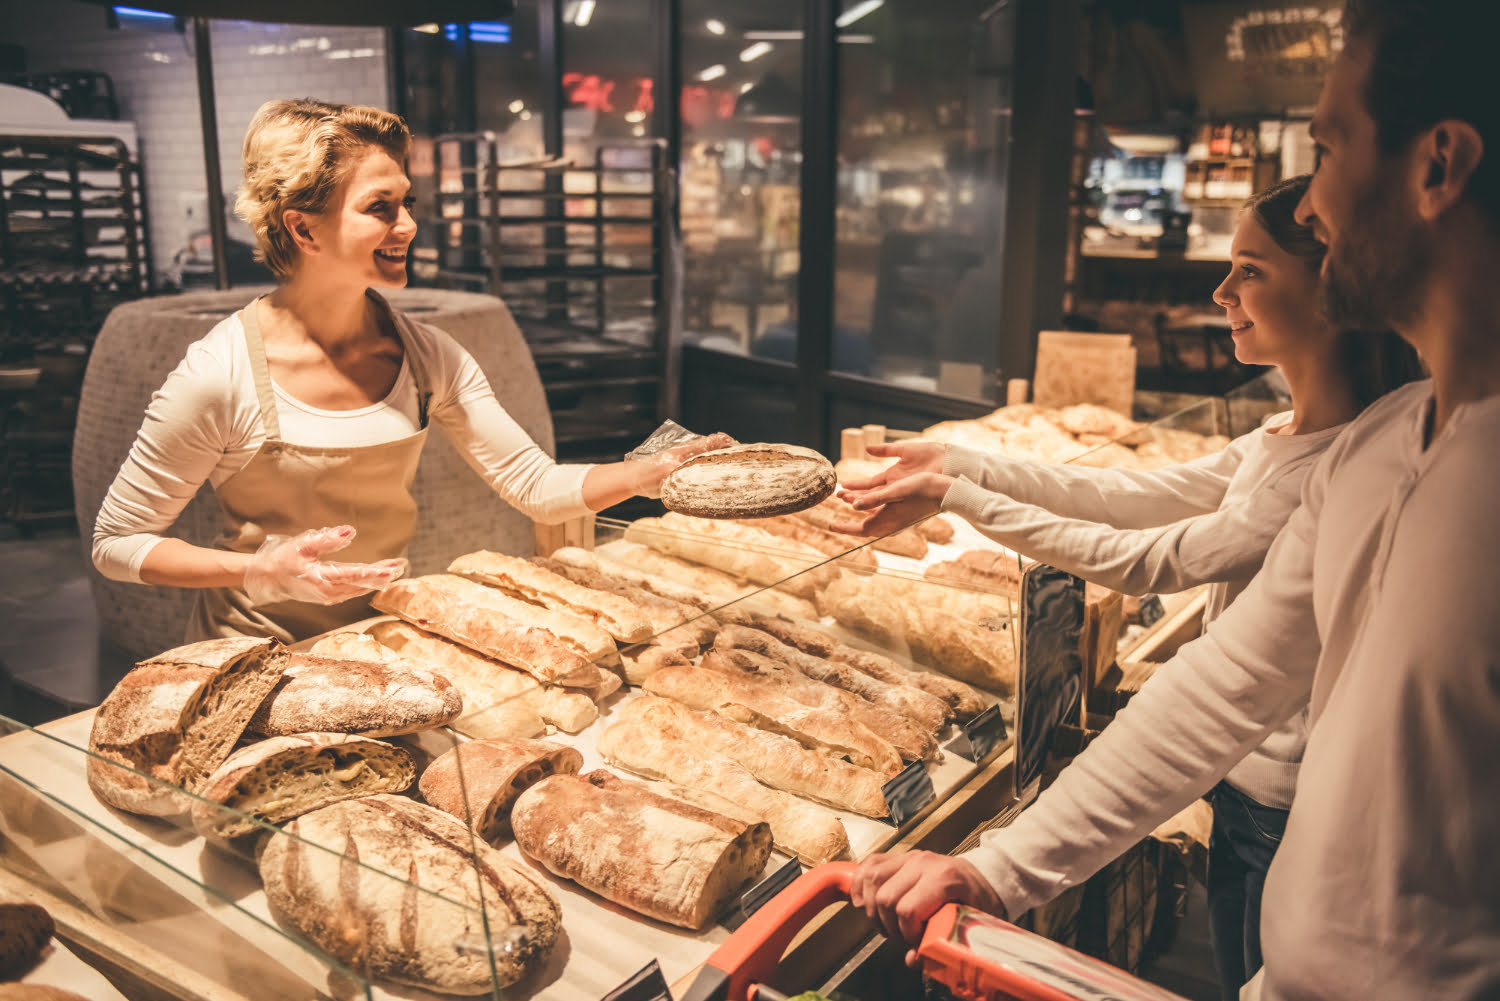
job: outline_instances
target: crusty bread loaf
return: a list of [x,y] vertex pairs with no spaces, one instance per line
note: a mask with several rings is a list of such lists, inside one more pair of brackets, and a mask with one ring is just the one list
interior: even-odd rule
[[817,527],[806,520],[792,515],[782,515],[777,517],[754,520],[749,525],[771,535],[780,536],[810,547],[825,555],[839,557],[840,566],[860,566],[875,570],[878,566],[872,548],[865,544],[869,541],[859,537],[839,534]]
[[[827,499],[817,506],[797,513],[796,516],[821,529],[832,532],[833,523],[858,522],[866,516],[840,497],[836,496]],[[874,540],[870,548],[897,555],[919,559],[927,555],[927,540],[909,528]],[[853,540],[866,541],[861,536],[844,536],[836,532],[832,534]]]
[[449,726],[471,737],[534,737],[544,733],[546,723],[573,734],[582,730],[598,718],[598,706],[579,690],[539,684],[531,675],[479,654],[469,648],[434,635],[403,621],[390,621],[373,624],[368,632],[384,645],[448,678],[463,694],[466,712]]
[[903,761],[927,760],[938,755],[938,744],[933,731],[918,726],[908,718],[851,693],[807,676],[785,662],[737,647],[722,634],[714,649],[702,658],[700,667],[725,673],[748,675],[804,705],[837,713],[850,721],[861,725],[897,751]]
[[574,748],[546,741],[509,738],[472,740],[460,743],[434,760],[423,773],[419,785],[422,796],[429,804],[469,824],[479,836],[492,843],[510,833],[510,811],[519,793],[552,774],[577,774],[584,763],[581,754]]
[[88,1001],[90,1000],[66,989],[40,984],[14,983],[0,983],[0,1001]]
[[638,721],[654,731],[735,760],[765,785],[843,810],[873,817],[888,816],[880,775],[871,770],[810,749],[788,736],[763,730],[711,711],[698,711],[666,698],[643,696],[623,704],[618,718],[623,722]]
[[253,820],[275,825],[339,801],[380,793],[395,793],[408,788],[415,776],[415,768],[408,752],[387,743],[350,734],[314,732],[273,737],[238,749],[202,784],[193,812],[193,825],[205,838],[230,839],[262,830]]
[[621,657],[625,680],[630,684],[637,687],[643,684],[653,673],[666,667],[691,665],[692,660],[676,650],[667,649],[651,644],[643,644],[622,650]]
[[792,512],[815,504],[832,493],[837,482],[832,465],[824,456],[810,449],[790,445],[757,443],[736,445],[704,453],[684,461],[666,477],[661,486],[661,500],[669,510],[705,518],[762,518]]
[[19,979],[40,962],[44,951],[55,932],[54,923],[49,913],[41,906],[35,903],[18,901],[0,901],[0,980]]
[[554,554],[551,558],[539,557],[534,560],[538,565],[570,580],[596,590],[606,590],[627,600],[647,617],[652,630],[651,643],[689,658],[696,656],[701,649],[713,642],[715,627],[713,620],[704,616],[699,606],[659,595],[638,584],[629,581],[617,571],[610,572],[611,566],[592,559],[590,565],[576,565],[565,562]]
[[887,682],[863,673],[852,667],[804,652],[759,629],[740,625],[730,625],[722,628],[716,640],[716,648],[741,648],[780,662],[808,677],[851,693],[887,710],[900,714],[932,736],[938,734],[953,713],[939,697],[905,684]]
[[687,789],[704,791],[715,797],[710,806],[690,798],[690,802],[748,823],[768,823],[775,845],[813,865],[846,857],[849,851],[848,835],[841,822],[830,813],[789,794],[771,788],[757,781],[750,771],[732,759],[639,722],[619,722],[599,734],[597,748],[607,762],[647,778],[668,781]]
[[448,993],[475,995],[491,992],[491,955],[499,984],[510,985],[544,964],[556,943],[561,913],[549,890],[526,866],[518,865],[474,837],[465,826],[443,812],[405,798],[381,794],[335,804],[297,818],[284,827],[288,835],[267,838],[257,861],[271,911],[339,962],[366,976]]
[[[288,652],[285,671],[250,721],[249,730],[265,737],[314,732],[337,732],[379,737],[417,732],[446,725],[461,714],[465,703],[461,692],[449,679],[414,662],[401,660],[337,659],[306,653]],[[356,646],[353,652],[363,652],[362,646]]]
[[651,637],[653,631],[645,616],[629,602],[615,595],[578,584],[533,562],[488,551],[478,551],[458,557],[449,565],[448,571],[513,593],[528,602],[589,619],[621,643],[639,643]]
[[697,601],[703,609],[709,610],[731,601],[742,601],[774,614],[797,618],[817,620],[818,612],[810,601],[774,587],[765,589],[722,571],[664,554],[647,546],[637,545],[625,550],[612,550],[610,558],[652,582],[645,585],[658,594],[685,589],[697,595]]
[[167,815],[189,811],[192,801],[176,789],[196,790],[200,782],[228,756],[254,713],[280,677],[285,661],[278,644],[269,639],[239,637],[209,640],[177,648],[140,663],[123,677],[96,712],[90,736],[86,775],[91,789],[104,803],[136,814]]
[[810,598],[836,571],[830,566],[821,566],[828,560],[825,555],[794,540],[772,535],[739,522],[694,519],[670,512],[661,518],[641,518],[632,523],[625,532],[626,540],[647,546],[664,554],[715,569],[763,586],[777,585],[780,589],[799,597]]
[[433,575],[399,580],[376,593],[372,604],[413,624],[464,645],[484,655],[518,667],[546,684],[592,684],[598,679],[593,662],[615,652],[613,641],[594,626],[589,628],[608,644],[607,652],[596,642],[592,648],[574,637],[582,620],[527,604],[490,587],[452,575]]
[[[554,551],[550,558],[568,566],[596,571],[649,591],[654,594],[704,611],[714,607],[713,595],[694,585],[681,583],[669,577],[641,569],[634,565],[637,556],[653,552],[646,547],[632,546],[623,558],[604,559],[593,552],[576,547],[563,547]],[[735,587],[745,588],[745,582],[723,575],[717,576],[733,581]]]
[[951,543],[956,533],[953,524],[940,515],[933,515],[912,526],[915,532],[930,543],[937,544],[946,544]]
[[522,793],[512,810],[512,825],[518,846],[554,874],[574,881],[620,906],[674,925],[698,931],[723,910],[737,893],[763,871],[773,843],[766,823],[749,824],[686,804],[598,769],[585,775],[558,775],[543,780]]
[[819,629],[778,617],[751,614],[743,622],[761,630],[792,646],[805,652],[850,666],[866,674],[889,683],[910,685],[937,697],[950,707],[956,720],[967,721],[985,710],[987,703],[981,694],[970,686],[941,674],[911,670],[883,655],[843,643]]
[[812,749],[842,757],[889,777],[901,769],[901,757],[891,745],[857,721],[847,719],[838,711],[807,706],[791,697],[778,682],[738,671],[722,672],[703,667],[669,667],[652,674],[643,687],[648,693],[675,700],[695,709],[715,711],[758,727],[790,736]]

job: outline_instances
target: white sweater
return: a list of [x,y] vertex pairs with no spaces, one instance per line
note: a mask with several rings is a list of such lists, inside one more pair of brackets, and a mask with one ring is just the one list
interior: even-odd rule
[[1286,834],[1270,870],[1261,923],[1267,1001],[1409,1001],[1476,1001],[1500,997],[1500,600],[1490,580],[1500,557],[1500,466],[1493,455],[1500,436],[1500,397],[1459,406],[1439,439],[1422,448],[1432,384],[1424,381],[1388,395],[1351,424],[1309,474],[1300,507],[1270,550],[1263,570],[1207,632],[1162,668],[1103,733],[1011,827],[990,833],[969,855],[1015,914],[1082,880],[1213,785],[1238,758],[1310,698],[1310,737]]
[[[134,444],[103,502],[95,527],[92,552],[95,565],[109,579],[139,582],[140,565],[206,480],[216,488],[245,466],[266,438],[242,324],[237,312],[189,347],[184,358],[154,396]],[[406,326],[425,366],[431,422],[441,427],[456,450],[501,497],[538,521],[557,522],[589,512],[582,498],[582,481],[590,466],[556,464],[501,407],[477,363],[449,334],[413,321]],[[419,428],[416,390],[406,361],[389,395],[377,404],[352,411],[320,411],[292,398],[273,383],[282,438],[290,444],[325,447],[374,445],[410,436]]]
[[[1129,594],[1172,593],[1205,583],[1211,584],[1204,622],[1211,622],[1238,596],[1260,568],[1270,545],[1299,503],[1303,481],[1316,460],[1347,424],[1304,435],[1280,435],[1292,415],[1280,413],[1215,455],[1154,471],[1099,469],[1022,462],[989,452],[953,446],[946,450],[944,473],[960,478],[943,499],[943,509],[960,515],[986,535],[1019,552],[1102,585]],[[1289,810],[1306,737],[1306,711],[1296,714],[1226,776],[1234,786],[1264,805]]]

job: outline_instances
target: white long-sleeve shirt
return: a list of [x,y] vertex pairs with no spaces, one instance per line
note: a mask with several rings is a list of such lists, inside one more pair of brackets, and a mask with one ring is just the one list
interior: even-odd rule
[[[265,433],[242,323],[237,313],[225,319],[193,345],[154,396],[135,443],[106,496],[95,525],[92,554],[96,567],[109,579],[140,582],[140,565],[206,480],[216,488],[245,466],[264,442]],[[539,522],[558,522],[587,513],[581,485],[590,466],[558,464],[548,456],[504,410],[472,356],[447,333],[406,318],[411,350],[420,352],[430,393],[429,416],[468,463],[502,498]],[[419,427],[417,395],[409,364],[405,361],[387,398],[371,406],[349,411],[326,411],[307,406],[273,384],[282,438],[290,444],[329,447],[374,445],[411,436]]]
[[[1299,504],[1304,479],[1318,457],[1347,425],[1302,435],[1279,434],[1292,419],[1289,413],[1277,415],[1216,454],[1156,471],[1079,468],[1023,462],[981,450],[948,446],[943,472],[959,478],[943,499],[943,509],[964,517],[982,533],[1026,555],[1126,594],[1171,593],[1210,583],[1204,622],[1212,622],[1239,594],[1259,570],[1273,540]],[[1227,774],[1228,781],[1261,804],[1289,810],[1306,738],[1306,712],[1295,714]]]
[[1242,754],[1310,698],[1310,734],[1288,827],[1268,876],[1261,918],[1266,1001],[1474,1000],[1500,998],[1500,601],[1489,578],[1500,559],[1500,467],[1493,455],[1500,436],[1500,397],[1459,406],[1439,437],[1423,449],[1432,384],[1422,381],[1373,404],[1327,451],[1307,479],[1302,504],[1269,551],[1263,570],[1234,604],[1147,683],[1107,729],[1011,827],[988,834],[967,857],[986,875],[1012,914],[1034,906],[1088,876],[1213,785]]

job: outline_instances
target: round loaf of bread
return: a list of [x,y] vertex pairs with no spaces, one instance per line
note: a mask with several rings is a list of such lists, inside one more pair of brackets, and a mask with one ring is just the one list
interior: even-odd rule
[[705,518],[760,518],[792,513],[815,506],[833,493],[837,482],[832,463],[815,451],[790,444],[742,444],[707,452],[686,461],[670,473],[662,483],[661,501],[669,510]]

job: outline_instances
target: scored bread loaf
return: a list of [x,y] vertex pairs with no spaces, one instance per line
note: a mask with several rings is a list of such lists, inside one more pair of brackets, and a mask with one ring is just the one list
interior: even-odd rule
[[901,771],[901,758],[893,747],[859,722],[845,718],[839,711],[807,706],[786,693],[780,683],[736,670],[727,673],[703,667],[669,667],[652,674],[643,687],[647,693],[675,700],[695,709],[714,711],[762,729],[784,734],[818,751],[839,756],[888,777]]
[[228,840],[263,829],[254,820],[275,825],[336,802],[377,793],[397,793],[409,787],[416,773],[409,753],[388,743],[349,734],[316,732],[273,737],[238,749],[202,784],[192,818],[195,829],[205,837]]
[[773,535],[747,523],[692,518],[672,511],[658,519],[642,518],[632,523],[625,533],[626,540],[645,545],[671,556],[691,561],[741,577],[753,583],[768,586],[775,585],[793,595],[810,598],[837,573],[836,568],[824,565],[829,557],[817,549],[791,538]]
[[673,925],[698,931],[723,910],[739,891],[762,872],[772,848],[771,832],[765,823],[750,824],[698,808],[598,769],[583,775],[554,775],[522,792],[512,809],[512,825],[519,848],[555,874],[573,881],[623,907]]
[[653,634],[650,624],[637,608],[619,596],[578,584],[528,560],[482,550],[457,557],[448,568],[448,572],[512,592],[528,602],[589,619],[618,641],[624,643],[643,642]]
[[450,723],[451,728],[472,737],[535,737],[545,732],[547,723],[572,734],[581,731],[599,717],[597,705],[579,690],[540,684],[533,676],[477,653],[469,648],[434,635],[403,621],[386,621],[373,624],[368,632],[384,645],[448,678],[463,694],[467,713]]
[[510,832],[510,811],[515,800],[526,788],[553,774],[578,774],[584,761],[577,749],[546,741],[514,739],[480,739],[460,743],[434,760],[423,773],[419,785],[422,796],[431,805],[469,824],[479,836],[492,843]]
[[512,664],[548,684],[594,684],[598,678],[593,662],[616,652],[613,641],[598,628],[576,617],[533,606],[487,586],[453,575],[432,575],[399,580],[377,592],[372,602],[375,607],[466,646],[486,656]]
[[473,995],[491,993],[491,959],[497,982],[506,987],[545,963],[557,940],[561,913],[551,893],[536,875],[475,838],[465,826],[440,810],[401,797],[378,795],[334,804],[290,821],[281,834],[265,839],[257,864],[272,912],[342,964],[363,975],[440,992]]
[[[460,715],[465,705],[462,693],[448,678],[402,659],[336,659],[310,653],[288,652],[285,671],[250,721],[248,730],[265,737],[314,732],[340,732],[376,737],[413,733],[446,725]],[[346,641],[323,649],[345,649],[367,655],[363,644]],[[365,640],[377,649],[385,649],[372,639]]]
[[622,722],[638,721],[652,730],[735,760],[765,785],[839,809],[872,817],[886,817],[889,811],[883,795],[881,777],[871,770],[810,749],[789,736],[762,730],[711,711],[699,711],[665,698],[643,696],[623,704],[619,717]]
[[715,798],[710,805],[689,798],[690,802],[748,823],[765,822],[770,827],[774,844],[812,865],[848,857],[849,839],[843,824],[830,813],[789,794],[771,788],[756,780],[749,770],[732,759],[639,722],[620,722],[611,726],[598,736],[597,749],[607,762],[643,777],[671,782],[686,789],[707,792]]
[[253,714],[280,677],[286,661],[278,643],[271,639],[240,637],[208,640],[176,648],[137,664],[112,690],[94,716],[85,771],[89,786],[100,800],[117,808],[138,814],[169,815],[189,811],[193,801],[177,790],[192,790],[229,755]]
[[987,704],[982,695],[970,686],[941,674],[910,669],[883,655],[843,643],[819,629],[782,618],[749,613],[741,621],[807,653],[850,666],[863,673],[888,683],[909,685],[933,695],[950,707],[956,720],[966,721],[983,712]]
[[655,581],[696,592],[701,608],[710,610],[730,601],[741,601],[758,606],[772,613],[797,618],[817,620],[818,612],[810,601],[774,587],[764,589],[728,573],[659,552],[647,546],[637,545],[625,550],[613,550],[610,557],[653,582],[646,585],[657,593],[665,593]]
[[813,450],[792,445],[757,443],[736,445],[704,453],[684,461],[667,476],[661,485],[661,500],[668,510],[705,518],[763,518],[783,514],[813,505],[832,493],[837,483],[833,468],[825,457]]
[[722,628],[716,640],[717,648],[741,648],[783,663],[810,678],[849,692],[885,709],[898,713],[932,735],[937,735],[953,714],[950,708],[938,697],[908,685],[883,681],[861,672],[850,666],[806,653],[757,628],[739,625],[729,625]]
[[848,720],[860,724],[895,749],[903,761],[927,760],[938,755],[938,744],[933,732],[916,725],[908,718],[853,694],[807,676],[784,662],[733,645],[722,634],[714,650],[702,657],[700,667],[725,673],[749,675],[806,706],[838,713]]
[[555,556],[534,558],[538,565],[584,586],[617,594],[639,609],[648,620],[652,631],[651,643],[689,658],[696,656],[703,647],[712,643],[715,631],[713,620],[704,616],[700,607],[657,594],[638,584],[632,583],[617,573],[609,573],[603,564],[596,567],[570,564]]

